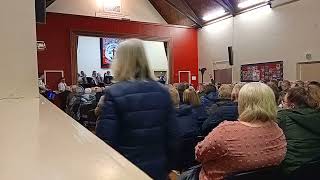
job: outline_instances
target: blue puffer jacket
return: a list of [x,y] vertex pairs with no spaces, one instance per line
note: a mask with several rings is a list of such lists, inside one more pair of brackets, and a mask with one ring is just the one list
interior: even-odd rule
[[174,131],[169,129],[168,122],[175,120],[175,112],[171,102],[170,96],[166,88],[155,81],[149,80],[151,81],[126,81],[115,84],[111,86],[107,90],[105,96],[104,104],[101,115],[98,120],[95,134],[119,152],[134,164],[145,172],[154,179],[166,179],[168,174],[168,142],[169,140],[168,133]]
[[196,109],[189,105],[182,104],[176,111],[176,120],[169,122],[169,126],[176,130],[172,134],[170,146],[170,158],[171,168],[180,171],[187,168],[192,166],[195,162],[194,149],[197,143],[197,138],[199,134],[198,118],[195,113]]
[[210,114],[207,120],[203,123],[201,133],[203,134],[202,135],[206,136],[216,127],[222,122],[225,120],[234,121],[236,121],[237,120],[239,115],[238,112],[238,103],[234,102],[230,100],[220,100],[210,108]]
[[205,109],[207,109],[217,102],[218,98],[218,93],[216,92],[211,92],[208,94],[204,94],[206,95],[202,96],[200,100],[201,100],[201,103]]

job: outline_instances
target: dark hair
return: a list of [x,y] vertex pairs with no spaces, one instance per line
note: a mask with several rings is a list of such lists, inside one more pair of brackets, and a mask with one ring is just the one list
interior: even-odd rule
[[309,85],[307,89],[308,91],[308,105],[313,108],[320,110],[320,87],[316,85],[310,84],[312,85]]
[[186,89],[187,89],[185,84],[181,83],[177,86],[178,94],[179,92],[180,102],[183,102],[183,94]]
[[287,97],[288,101],[289,101],[299,107],[304,106],[308,106],[308,93],[304,88],[300,87],[292,87],[294,88],[290,88],[287,93]]
[[274,82],[270,81],[270,82],[266,84],[273,90],[275,97],[277,104],[280,96],[280,91],[278,87]]
[[320,83],[316,81],[311,81],[310,80],[309,85],[314,85],[320,87]]
[[204,93],[207,94],[211,93],[212,92],[216,92],[217,91],[216,87],[212,84],[207,84],[209,85],[205,85],[204,88]]

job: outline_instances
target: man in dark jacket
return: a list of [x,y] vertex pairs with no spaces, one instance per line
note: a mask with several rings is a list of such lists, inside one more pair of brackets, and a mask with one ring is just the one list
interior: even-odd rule
[[150,80],[138,81],[135,80],[131,81],[123,81],[109,87],[105,95],[104,105],[102,109],[102,113],[98,119],[96,131],[97,136],[110,145],[134,164],[153,178],[161,180],[166,179],[168,174],[168,148],[169,134],[175,130],[169,130],[168,122],[174,121],[175,114],[168,91],[161,85],[157,82]]
[[204,86],[204,96],[201,97],[201,103],[204,107],[206,110],[210,107],[215,103],[216,103],[218,98],[218,94],[216,88],[213,84],[209,84]]
[[221,100],[212,106],[211,107],[209,111],[209,116],[207,120],[205,120],[202,126],[201,133],[203,136],[207,136],[210,132],[222,122],[226,120],[232,121],[236,121],[237,120],[239,115],[238,112],[238,103],[233,101],[224,99],[225,100]]

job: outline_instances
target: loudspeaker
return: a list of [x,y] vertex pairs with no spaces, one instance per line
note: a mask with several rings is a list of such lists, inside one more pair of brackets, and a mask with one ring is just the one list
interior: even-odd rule
[[228,51],[229,65],[233,66],[232,65],[234,64],[233,59],[233,51],[232,46],[230,46],[228,47]]
[[36,21],[38,23],[45,24],[46,22],[46,0],[35,0]]

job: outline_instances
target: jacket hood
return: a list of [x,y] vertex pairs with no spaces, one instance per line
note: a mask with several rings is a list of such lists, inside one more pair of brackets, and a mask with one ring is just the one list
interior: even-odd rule
[[313,109],[309,108],[299,108],[295,109],[287,110],[282,110],[278,112],[285,115],[300,126],[319,135],[320,135],[320,111],[318,110]]

